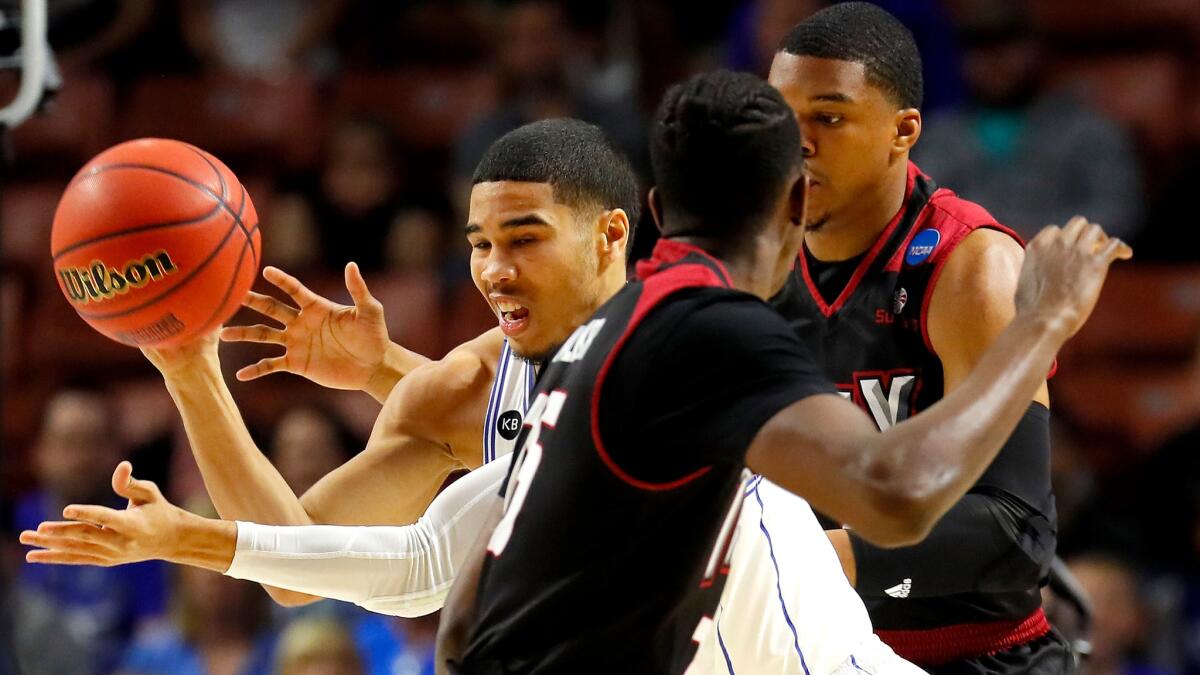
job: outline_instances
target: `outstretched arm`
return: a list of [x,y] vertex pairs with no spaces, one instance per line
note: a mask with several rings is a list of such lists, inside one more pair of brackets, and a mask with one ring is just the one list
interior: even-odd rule
[[313,595],[352,602],[378,613],[417,617],[440,608],[475,539],[482,530],[509,464],[504,458],[469,474],[442,492],[417,523],[404,527],[271,526],[206,519],[183,511],[165,500],[154,483],[132,479],[130,463],[122,462],[112,476],[114,491],[131,501],[126,511],[74,504],[65,511],[75,522],[45,522],[35,531],[22,532],[21,543],[42,547],[26,555],[33,563],[113,565],[156,559],[210,569],[235,577]]
[[941,515],[973,485],[1006,441],[1042,383],[1061,344],[1081,326],[1093,308],[1111,262],[1131,255],[1129,248],[1079,217],[1062,229],[1049,227],[1030,244],[1017,293],[1017,315],[958,388],[930,409],[879,434],[859,408],[835,395],[816,395],[796,402],[773,417],[759,432],[746,455],[749,466],[787,489],[804,495],[817,508],[852,527],[867,540],[881,546],[900,546],[921,540]]

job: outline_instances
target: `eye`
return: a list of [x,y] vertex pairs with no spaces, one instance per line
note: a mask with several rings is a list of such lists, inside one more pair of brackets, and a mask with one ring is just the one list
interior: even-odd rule
[[818,121],[829,126],[835,126],[844,120],[841,115],[828,113],[819,113],[817,116]]
[[478,241],[471,244],[472,249],[482,251],[488,250],[491,246],[490,242],[484,241]]
[[521,246],[533,243],[537,241],[534,237],[523,237],[515,240],[513,243],[514,246]]

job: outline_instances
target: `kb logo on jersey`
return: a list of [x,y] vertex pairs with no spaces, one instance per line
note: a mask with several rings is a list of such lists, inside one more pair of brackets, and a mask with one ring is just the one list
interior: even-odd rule
[[518,435],[522,426],[522,416],[520,412],[515,410],[509,410],[502,414],[497,421],[497,430],[501,437],[507,440],[514,440]]

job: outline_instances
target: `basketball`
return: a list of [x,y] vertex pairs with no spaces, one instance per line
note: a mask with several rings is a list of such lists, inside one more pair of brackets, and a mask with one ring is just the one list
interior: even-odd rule
[[218,159],[197,147],[174,140],[148,138],[121,143],[97,155],[74,176],[60,199],[53,220],[51,242],[54,270],[60,289],[82,319],[108,338],[136,347],[177,345],[217,328],[236,312],[259,272],[261,244],[257,215],[249,196],[235,175]]

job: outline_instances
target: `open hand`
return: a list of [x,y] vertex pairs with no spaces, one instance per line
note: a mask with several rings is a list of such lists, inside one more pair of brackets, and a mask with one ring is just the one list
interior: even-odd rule
[[168,502],[154,482],[133,479],[131,463],[124,461],[117,466],[112,478],[112,487],[117,494],[128,499],[127,509],[120,510],[94,505],[72,505],[65,507],[63,516],[69,521],[48,521],[40,523],[36,531],[27,530],[20,533],[20,543],[41,548],[27,552],[26,561],[33,563],[110,566],[156,559],[172,560],[173,546],[180,541],[185,519],[190,515]]
[[1131,258],[1133,250],[1121,240],[1107,236],[1099,225],[1089,222],[1083,216],[1075,216],[1063,227],[1047,226],[1028,244],[1016,294],[1016,307],[1018,315],[1034,316],[1045,321],[1060,333],[1064,340],[1075,334],[1082,326],[1096,305],[1108,271],[1114,260]]
[[263,277],[288,294],[297,306],[292,306],[269,296],[251,292],[243,305],[282,324],[282,329],[266,325],[229,326],[221,329],[220,338],[228,342],[251,342],[282,345],[285,349],[284,355],[265,358],[238,371],[235,376],[243,382],[278,372],[288,372],[299,375],[325,387],[351,390],[364,389],[382,365],[390,342],[381,303],[371,295],[357,265],[349,262],[345,270],[345,284],[355,304],[351,306],[341,305],[318,295],[306,287],[297,279],[274,267],[265,267]]

